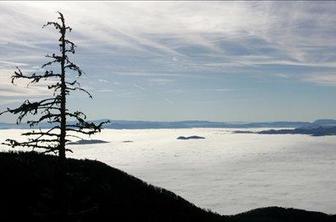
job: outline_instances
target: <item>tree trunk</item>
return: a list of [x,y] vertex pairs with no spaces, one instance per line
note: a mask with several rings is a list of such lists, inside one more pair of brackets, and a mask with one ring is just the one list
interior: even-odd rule
[[65,148],[66,128],[66,95],[65,70],[65,61],[66,57],[65,50],[65,33],[66,31],[63,19],[62,21],[62,26],[61,47],[62,52],[61,69],[61,116],[60,131],[61,129],[60,138],[59,157],[61,161],[65,161],[65,156],[66,158],[65,152]]
[[59,195],[58,199],[59,209],[59,221],[67,221],[68,211],[66,184],[66,151],[65,146],[66,140],[65,142],[66,136],[66,91],[65,72],[66,52],[66,48],[65,39],[66,27],[62,16],[61,42],[60,46],[62,55],[61,62],[61,95],[60,114],[61,114],[59,146],[59,167],[58,184],[59,182],[58,189]]

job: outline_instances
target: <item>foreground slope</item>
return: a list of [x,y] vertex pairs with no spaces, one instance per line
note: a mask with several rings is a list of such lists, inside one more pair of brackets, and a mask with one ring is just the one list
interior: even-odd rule
[[[69,209],[70,221],[211,221],[305,221],[336,221],[334,217],[321,213],[290,209],[276,208],[277,207],[259,209],[233,216],[222,216],[199,208],[171,192],[148,184],[119,170],[97,161],[68,159],[67,164],[68,171],[66,178],[67,203]],[[0,153],[0,175],[1,179],[0,188],[0,221],[17,221],[21,219],[36,221],[57,221],[57,186],[56,175],[57,159],[53,156],[46,156],[34,153]]]

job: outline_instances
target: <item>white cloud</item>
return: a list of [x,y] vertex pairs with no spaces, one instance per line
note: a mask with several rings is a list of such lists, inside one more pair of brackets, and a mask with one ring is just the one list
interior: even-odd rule
[[141,86],[138,84],[134,83],[133,86],[133,87],[141,90],[142,91],[146,90],[145,89],[145,87]]
[[110,89],[99,89],[96,91],[103,93],[107,93],[114,92],[114,90]]
[[147,82],[150,82],[152,84],[161,85],[165,85],[171,83],[175,81],[174,79],[158,78],[151,78],[147,80],[149,81]]
[[98,82],[105,83],[109,83],[111,82],[105,79],[98,79]]
[[317,74],[306,77],[302,80],[304,81],[311,82],[316,84],[330,86],[336,86],[336,74]]
[[[336,69],[336,47],[334,43],[336,32],[336,2],[317,3],[308,2],[223,2],[33,2],[0,2],[0,25],[3,30],[0,37],[0,60],[0,72],[14,70],[16,65],[23,66],[28,70],[33,70],[44,61],[43,55],[57,49],[55,32],[50,29],[42,30],[41,27],[46,21],[55,20],[57,16],[56,11],[62,11],[66,17],[66,21],[74,28],[70,36],[79,46],[78,50],[79,60],[87,68],[99,72],[114,75],[137,77],[179,77],[187,75],[194,76],[211,73],[232,73],[252,67],[256,68],[267,65],[286,66],[295,66]],[[112,79],[94,78],[90,79],[105,84]],[[315,81],[321,77],[311,77],[308,71],[307,76]],[[285,75],[295,75],[295,73],[281,73]],[[157,83],[162,80],[151,80]]]

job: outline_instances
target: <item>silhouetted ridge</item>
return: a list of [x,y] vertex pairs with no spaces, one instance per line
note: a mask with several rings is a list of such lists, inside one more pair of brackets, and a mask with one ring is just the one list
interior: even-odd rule
[[[66,190],[69,209],[70,221],[82,222],[87,221],[147,221],[164,222],[169,221],[173,222],[180,221],[203,221],[208,222],[215,221],[284,222],[294,221],[317,222],[329,222],[336,221],[335,216],[331,216],[321,213],[292,209],[277,208],[277,207],[258,209],[233,216],[222,216],[202,209],[198,207],[169,191],[148,184],[119,170],[97,161],[85,160],[67,159]],[[55,194],[56,183],[55,179],[57,160],[56,156],[42,155],[35,153],[0,153],[0,174],[1,178],[0,189],[0,217],[2,222],[25,221],[57,221],[56,217]]]
[[[197,207],[171,192],[161,188],[155,187],[144,182],[119,170],[98,161],[67,159],[67,176],[66,181],[67,195],[70,216],[72,221],[219,221],[222,217],[214,213],[209,212]],[[27,221],[57,221],[54,217],[56,208],[54,205],[55,201],[55,179],[57,160],[55,156],[47,155],[43,156],[35,153],[0,153],[0,174],[3,179],[0,185],[1,198],[0,199],[0,207],[1,219],[4,215],[12,221],[23,218]]]
[[256,209],[239,214],[230,217],[228,221],[241,222],[332,222],[336,221],[336,216],[329,216],[323,213],[303,210],[295,209],[291,208],[271,207],[262,208]]

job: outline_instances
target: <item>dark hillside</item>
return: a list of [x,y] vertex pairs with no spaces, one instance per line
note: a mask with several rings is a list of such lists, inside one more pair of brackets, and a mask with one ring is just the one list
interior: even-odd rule
[[267,207],[265,208],[261,208],[235,215],[229,218],[231,222],[336,222],[336,216],[329,216],[323,213],[296,209],[291,208],[271,207]]
[[[271,221],[278,222],[293,221],[336,221],[335,218],[322,213],[310,212],[300,210],[277,208],[263,208],[232,216],[222,216],[199,208],[171,192],[148,184],[119,170],[97,161],[68,159],[67,164],[68,169],[66,187],[68,195],[68,201],[70,220],[78,222],[87,221],[192,221],[258,221],[262,222]],[[0,221],[57,221],[56,192],[56,166],[57,160],[55,156],[32,153],[0,153],[0,175],[1,179],[0,188]]]
[[[171,192],[148,184],[119,170],[97,161],[68,159],[67,161],[68,167],[67,182],[68,200],[72,221],[217,221],[221,219],[221,216],[201,209],[197,207]],[[57,159],[53,156],[49,155],[44,156],[34,153],[0,153],[0,173],[1,177],[0,190],[1,194],[0,205],[1,215],[5,216],[11,221],[22,218],[31,221],[56,221],[55,190],[57,184],[55,180]]]

